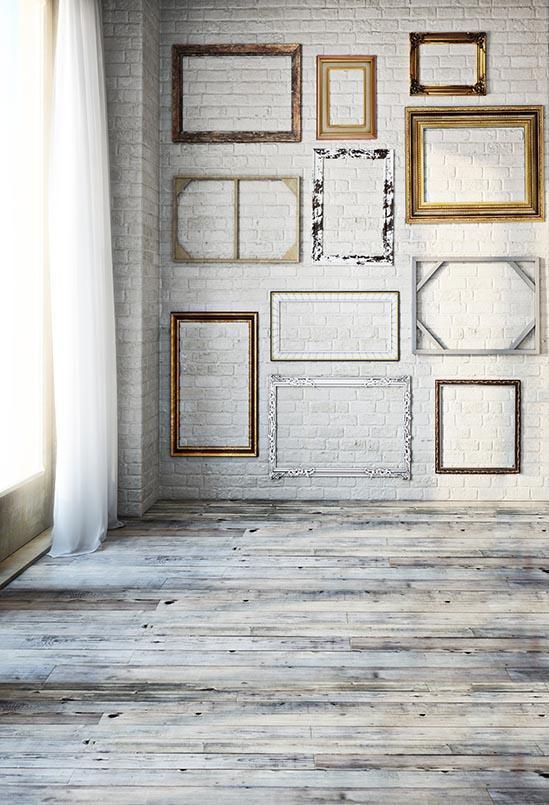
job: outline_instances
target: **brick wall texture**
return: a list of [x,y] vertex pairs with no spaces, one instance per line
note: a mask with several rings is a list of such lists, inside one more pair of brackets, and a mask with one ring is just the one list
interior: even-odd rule
[[[546,356],[415,356],[411,354],[411,257],[528,255],[546,257],[549,244],[548,222],[423,225],[405,225],[404,110],[406,106],[546,104],[548,96],[548,6],[546,0],[342,0],[167,0],[104,0],[111,127],[114,226],[121,391],[121,498],[131,508],[144,508],[156,494],[172,498],[213,498],[451,500],[547,499],[545,480],[549,473],[549,416],[549,369]],[[318,265],[311,259],[311,205],[313,152],[316,142],[315,57],[319,55],[360,54],[377,56],[378,139],[349,145],[395,149],[395,266]],[[269,479],[267,460],[267,388],[271,373],[316,376],[411,375],[413,395],[413,467],[410,481],[342,477]],[[260,458],[169,458],[169,313],[176,310],[259,311],[259,354]],[[171,46],[175,43],[296,43],[303,45],[303,139],[300,143],[176,144],[171,142]],[[171,256],[172,178],[181,174],[207,175],[300,176],[302,181],[300,264],[174,263]],[[401,294],[401,362],[270,362],[269,357],[269,291],[399,290]],[[434,382],[435,378],[520,378],[523,382],[523,469],[519,475],[437,476],[434,471]],[[486,31],[488,35],[488,95],[480,98],[409,97],[408,35],[410,31]],[[287,128],[287,110],[281,102],[279,71],[260,63],[252,81],[248,64],[233,64],[230,91],[224,95],[228,66],[217,80],[215,60],[190,59],[186,81],[195,111],[213,127],[235,128],[240,117],[256,127]],[[480,181],[501,199],[514,198],[522,186],[520,159],[523,144],[512,136],[487,138],[466,131],[457,148],[449,133],[429,140],[427,157],[432,156],[431,192],[436,200],[477,193]],[[453,307],[445,312],[432,291],[424,299],[441,326],[473,300],[484,343],[497,342],[504,322],[495,302],[497,271],[475,286],[479,271],[459,270],[440,278],[440,285]],[[489,464],[507,449],[505,401],[481,388],[473,434],[492,422],[488,439],[448,436],[449,449],[471,453],[471,464]],[[352,178],[338,177],[336,164],[327,180],[338,224],[328,232],[335,245],[361,240],[375,246],[376,212],[359,220]],[[335,412],[321,428],[325,444],[310,443],[314,422],[302,422],[304,453],[337,455],[337,443],[350,446],[356,438],[372,439],[347,408],[336,416],[336,407],[346,401],[325,399],[316,415]],[[466,48],[455,53],[430,49],[423,76],[471,82],[470,55]],[[542,327],[546,336],[546,282],[542,284]],[[340,118],[357,114],[345,101],[337,112]],[[156,224],[158,162],[160,166],[159,229]],[[213,227],[211,236],[225,249],[231,248]],[[516,297],[521,318],[530,300]],[[300,439],[286,446],[297,458]],[[462,184],[452,182],[459,161]],[[210,214],[218,202],[203,199]],[[277,211],[270,216],[271,229],[276,229]],[[251,215],[250,248],[256,235]],[[371,447],[380,451],[386,434]],[[158,100],[161,131],[155,126]],[[280,213],[280,229],[287,224]]]

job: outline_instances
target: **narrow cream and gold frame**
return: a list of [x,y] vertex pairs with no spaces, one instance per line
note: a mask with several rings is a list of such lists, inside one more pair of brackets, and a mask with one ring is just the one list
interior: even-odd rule
[[[321,140],[326,139],[332,140],[373,139],[377,137],[376,105],[376,56],[317,56],[317,139]],[[363,117],[361,123],[350,123],[336,124],[330,123],[330,70],[361,70],[363,74]]]
[[[173,457],[184,456],[205,457],[209,456],[222,457],[258,456],[258,312],[172,312],[171,317],[170,342],[171,360],[170,391],[170,452]],[[248,330],[248,437],[246,445],[222,446],[202,445],[182,446],[180,438],[181,429],[180,402],[181,391],[180,326],[184,322],[237,322],[247,324]]]
[[[439,107],[406,108],[406,223],[447,223],[544,220],[543,106]],[[426,202],[424,136],[427,129],[461,129],[476,128],[521,128],[524,133],[525,161],[524,169],[525,181],[525,200],[518,201]]]
[[[486,95],[486,32],[444,32],[430,33],[410,32],[410,95],[440,95],[444,96],[467,95]],[[420,80],[420,45],[425,44],[470,44],[476,44],[476,81],[473,85],[450,84],[438,84],[430,85],[422,84]]]
[[[175,262],[220,263],[298,263],[300,258],[300,178],[296,176],[176,176],[173,180],[172,233],[172,257]],[[294,195],[296,199],[295,232],[295,238],[292,244],[281,257],[271,258],[253,257],[244,259],[240,255],[239,212],[240,196],[240,182],[279,181],[286,185]],[[229,257],[204,257],[191,255],[178,240],[178,200],[180,195],[190,183],[195,181],[199,182],[218,181],[233,182],[234,190],[234,227],[233,254]]]

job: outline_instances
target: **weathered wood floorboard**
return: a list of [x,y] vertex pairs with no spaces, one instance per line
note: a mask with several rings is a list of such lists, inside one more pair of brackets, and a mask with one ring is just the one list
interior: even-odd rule
[[549,802],[549,510],[512,504],[469,508],[421,504],[366,506],[362,504],[212,501],[158,504],[143,518],[114,533],[99,553],[68,560],[42,559],[0,593],[0,800],[17,805],[40,803],[93,803],[175,805],[332,805],[337,802],[389,805],[406,802],[430,805],[536,805]]

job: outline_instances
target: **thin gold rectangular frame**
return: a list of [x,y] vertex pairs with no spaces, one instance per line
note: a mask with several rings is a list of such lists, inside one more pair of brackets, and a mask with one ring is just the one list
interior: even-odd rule
[[[258,312],[172,312],[171,316],[170,337],[170,361],[171,365],[170,388],[170,451],[172,457],[186,456],[191,457],[231,457],[258,456]],[[181,447],[179,437],[181,430],[180,413],[180,386],[181,370],[179,358],[179,323],[184,321],[201,322],[244,322],[248,324],[249,338],[249,348],[248,403],[249,407],[248,426],[248,444],[241,446],[201,446]]]
[[[172,257],[175,262],[202,263],[298,263],[300,259],[300,176],[246,176],[174,176],[173,183],[172,221]],[[282,181],[296,197],[295,239],[291,247],[280,258],[239,258],[240,246],[239,219],[240,191],[240,182],[247,181]],[[192,257],[180,243],[178,237],[178,197],[192,181],[213,181],[232,182],[234,187],[234,223],[233,256],[226,258]]]
[[[410,95],[424,95],[453,96],[472,95],[479,96],[487,94],[486,81],[486,47],[487,37],[485,32],[450,32],[428,33],[410,32]],[[425,44],[467,44],[469,43],[476,44],[476,82],[471,85],[451,84],[441,85],[428,85],[420,83],[420,45]]]
[[[544,220],[543,106],[494,106],[490,107],[415,107],[406,109],[406,223],[448,223]],[[442,129],[507,127],[523,128],[525,141],[525,201],[495,202],[426,202],[425,197],[424,133],[428,128]]]
[[[316,135],[318,140],[326,140],[375,139],[377,135],[376,102],[376,56],[317,56],[317,130]],[[364,111],[363,122],[359,124],[330,124],[330,95],[329,72],[336,69],[357,69],[362,71],[363,75],[364,99]],[[365,123],[369,116],[370,126]]]
[[[521,466],[521,381],[517,379],[441,379],[435,381],[435,473],[440,474],[515,474],[520,473]],[[443,446],[442,442],[443,430],[443,423],[441,399],[442,390],[445,385],[461,386],[465,385],[488,386],[508,386],[514,388],[514,455],[513,464],[508,467],[444,467],[443,462]]]
[[[194,143],[277,142],[301,142],[301,44],[239,44],[217,45],[184,45],[174,44],[172,48],[172,141]],[[182,63],[184,58],[190,56],[198,57],[209,56],[289,56],[291,60],[291,129],[287,131],[212,131],[208,130],[189,132],[183,131],[183,86]]]

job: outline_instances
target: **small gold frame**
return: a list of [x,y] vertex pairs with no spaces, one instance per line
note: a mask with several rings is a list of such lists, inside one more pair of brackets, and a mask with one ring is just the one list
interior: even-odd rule
[[[410,95],[436,95],[440,96],[471,95],[479,96],[487,94],[486,77],[486,49],[487,37],[485,32],[453,32],[425,33],[411,32],[410,37]],[[425,44],[467,44],[469,43],[476,44],[476,82],[472,85],[451,84],[447,85],[428,85],[420,83],[420,45]]]
[[[376,56],[317,56],[317,140],[327,140],[373,139],[377,137],[376,102]],[[361,123],[356,124],[352,123],[334,124],[330,122],[330,70],[361,70],[363,74],[363,118]]]
[[[170,452],[172,457],[186,456],[191,457],[251,457],[258,456],[258,312],[172,312],[171,316],[170,339],[170,361],[171,365],[170,388]],[[180,333],[179,323],[186,322],[243,322],[248,325],[249,339],[248,355],[249,361],[248,386],[248,440],[245,445],[229,446],[220,446],[196,445],[184,447],[180,445],[181,422],[180,417],[180,389],[181,369],[179,357]]]
[[[543,106],[439,107],[406,108],[406,223],[448,223],[544,220]],[[425,190],[424,132],[430,128],[443,129],[519,127],[523,129],[525,148],[525,201],[426,202]]]
[[[172,255],[174,262],[203,263],[298,263],[300,259],[300,178],[295,176],[213,176],[176,176],[173,180],[172,240]],[[240,258],[240,182],[279,181],[286,185],[294,195],[296,199],[295,232],[295,238],[292,244],[281,257],[268,258],[260,257]],[[233,214],[234,225],[233,254],[229,257],[210,257],[192,256],[179,241],[178,234],[178,197],[190,183],[195,181],[204,182],[213,181],[232,182],[234,189],[234,209]]]

